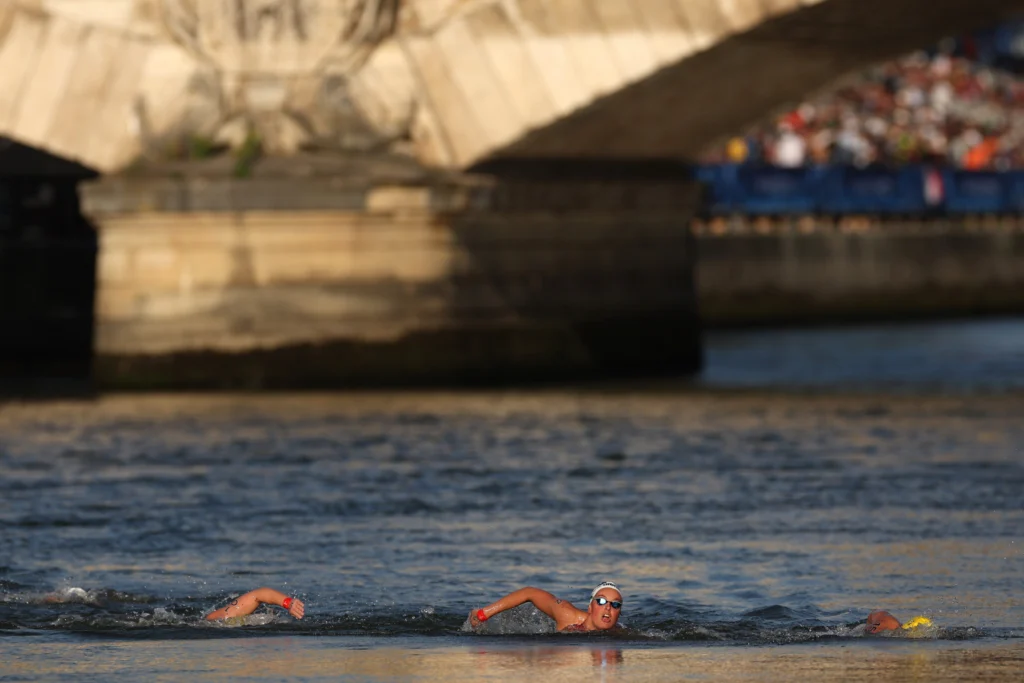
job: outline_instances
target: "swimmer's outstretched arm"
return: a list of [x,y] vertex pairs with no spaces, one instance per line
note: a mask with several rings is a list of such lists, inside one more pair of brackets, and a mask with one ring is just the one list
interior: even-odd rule
[[300,599],[290,597],[274,589],[266,587],[262,587],[247,593],[235,599],[227,606],[214,611],[206,615],[206,620],[218,620],[248,615],[252,613],[262,604],[269,604],[285,608],[295,619],[302,619],[304,615],[304,604]]
[[526,587],[513,592],[480,610],[473,610],[468,617],[472,628],[478,628],[482,622],[478,617],[478,612],[482,611],[485,617],[489,618],[499,613],[530,601],[541,611],[556,621],[558,631],[579,620],[579,611],[570,603],[560,599],[548,592],[534,587]]

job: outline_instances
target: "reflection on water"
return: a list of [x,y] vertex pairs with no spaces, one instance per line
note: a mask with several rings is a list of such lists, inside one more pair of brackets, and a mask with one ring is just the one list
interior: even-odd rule
[[4,663],[4,674],[48,681],[73,674],[78,681],[131,680],[144,670],[146,680],[156,683],[194,678],[205,680],[405,681],[547,680],[628,682],[682,680],[744,681],[847,680],[869,679],[939,683],[959,681],[1015,681],[1024,667],[1024,642],[971,645],[960,643],[941,646],[919,642],[866,641],[840,648],[820,645],[800,645],[787,648],[752,648],[628,646],[621,648],[601,646],[537,646],[525,644],[437,647],[425,641],[405,640],[383,644],[359,640],[345,645],[327,640],[286,638],[188,642],[188,657],[182,657],[182,642],[137,642],[111,641],[65,644],[28,642]]

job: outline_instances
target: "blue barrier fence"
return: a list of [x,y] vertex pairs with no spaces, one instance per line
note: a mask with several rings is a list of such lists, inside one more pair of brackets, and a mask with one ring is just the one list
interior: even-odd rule
[[696,167],[694,175],[708,186],[708,212],[712,215],[848,215],[915,216],[933,214],[959,215],[976,214],[1012,214],[1024,212],[1024,171],[984,172],[911,166],[894,169],[815,166],[795,169],[752,165],[709,165]]

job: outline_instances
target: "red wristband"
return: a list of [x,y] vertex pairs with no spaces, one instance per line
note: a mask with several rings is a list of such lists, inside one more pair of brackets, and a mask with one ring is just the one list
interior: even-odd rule
[[486,614],[483,609],[478,609],[476,616],[479,621],[482,622],[486,621],[488,618]]
[[290,609],[291,605],[292,605],[293,599],[292,597],[287,597],[282,601],[281,606],[286,609]]

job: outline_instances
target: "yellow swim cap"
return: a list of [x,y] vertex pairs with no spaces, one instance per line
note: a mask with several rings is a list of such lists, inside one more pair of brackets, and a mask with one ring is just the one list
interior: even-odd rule
[[923,616],[917,616],[902,625],[902,629],[907,630],[913,629],[922,626],[931,626],[932,624],[931,620]]

